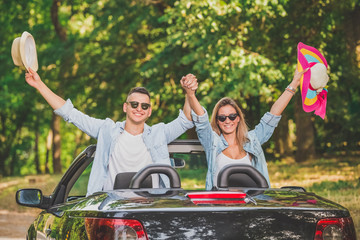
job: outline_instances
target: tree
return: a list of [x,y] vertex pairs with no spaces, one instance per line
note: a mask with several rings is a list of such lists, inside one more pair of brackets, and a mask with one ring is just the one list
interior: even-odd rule
[[[25,30],[29,31],[36,39],[41,78],[52,89],[63,98],[70,98],[75,106],[85,113],[98,118],[109,117],[115,120],[123,120],[122,105],[130,88],[136,86],[144,86],[151,90],[153,114],[147,123],[151,124],[161,121],[167,122],[175,118],[185,99],[178,80],[189,72],[196,74],[200,82],[197,95],[210,114],[215,102],[224,96],[234,97],[244,111],[250,128],[256,125],[262,115],[280,95],[291,79],[296,63],[296,47],[299,41],[317,48],[324,54],[330,66],[330,77],[327,110],[325,121],[312,114],[304,114],[299,101],[292,101],[284,113],[283,118],[269,146],[282,154],[289,154],[297,150],[297,160],[301,161],[316,153],[337,150],[337,146],[358,149],[360,112],[358,107],[360,90],[358,42],[360,29],[357,24],[360,10],[359,3],[353,0],[339,1],[294,1],[280,0],[258,1],[243,0],[215,1],[198,0],[168,1],[113,1],[74,0],[32,1],[20,2],[3,0],[0,9],[8,14],[0,15],[0,37],[2,57],[0,84],[0,175],[35,173],[53,167],[56,173],[69,165],[74,155],[90,143],[96,143],[74,127],[56,119],[47,103],[29,86],[24,83],[23,71],[13,65],[10,56],[11,42]],[[47,135],[54,132],[53,138],[58,140],[53,148],[55,163],[46,157]],[[295,122],[297,139],[294,143],[290,142],[288,122]],[[61,158],[58,150],[61,142]],[[306,149],[306,144],[314,149]]]
[[[2,52],[0,69],[3,74],[0,77],[0,104],[1,108],[0,115],[0,175],[6,175],[13,174],[16,162],[11,160],[17,155],[14,148],[20,146],[25,151],[29,151],[28,146],[18,142],[21,140],[22,129],[26,125],[30,115],[32,114],[32,110],[30,106],[34,101],[26,101],[26,99],[32,99],[32,94],[26,91],[19,77],[23,76],[23,72],[18,68],[9,69],[9,66],[13,66],[10,51],[12,43],[15,38],[20,36],[21,29],[23,25],[25,15],[30,12],[31,3],[25,2],[20,4],[12,1],[4,1],[0,6],[0,11],[9,13],[0,15],[0,23],[2,26],[0,30],[0,40],[1,44],[0,48],[0,52]],[[22,11],[24,14],[17,14],[18,11]],[[19,161],[25,160],[18,157]],[[25,21],[26,28],[29,26]]]

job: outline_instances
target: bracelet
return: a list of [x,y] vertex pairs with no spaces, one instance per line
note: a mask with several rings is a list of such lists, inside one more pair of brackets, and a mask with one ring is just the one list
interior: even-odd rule
[[291,90],[286,88],[285,90],[289,92],[293,95],[296,93],[292,91]]
[[284,89],[286,90],[293,94],[294,95],[296,91],[296,89],[295,89],[289,85],[290,86],[288,86]]
[[292,87],[289,85],[286,87],[294,92],[296,92],[296,89]]

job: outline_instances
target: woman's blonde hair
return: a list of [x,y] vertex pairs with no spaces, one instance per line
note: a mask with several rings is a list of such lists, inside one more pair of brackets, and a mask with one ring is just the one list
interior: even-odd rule
[[215,131],[219,136],[222,132],[220,128],[217,123],[217,117],[219,109],[224,106],[229,105],[233,107],[236,111],[240,119],[240,120],[236,129],[236,139],[240,149],[242,149],[245,142],[247,141],[248,127],[245,121],[244,116],[244,115],[241,110],[237,104],[233,99],[226,97],[224,97],[218,101],[213,110],[210,123],[214,132]]

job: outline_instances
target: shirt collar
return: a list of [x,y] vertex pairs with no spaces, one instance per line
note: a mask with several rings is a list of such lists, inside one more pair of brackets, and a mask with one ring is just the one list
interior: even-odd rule
[[219,148],[217,148],[217,155],[218,155],[224,150],[228,147],[228,144],[226,140],[223,135],[222,133],[220,136],[220,138],[221,140]]
[[[220,136],[221,140],[221,144],[219,148],[218,149],[218,153],[216,154],[219,154],[228,147],[228,144],[226,140],[223,135],[222,133]],[[251,147],[250,141],[247,141],[244,145],[244,150],[249,153],[253,155],[255,155],[254,151]]]
[[[121,121],[123,122],[118,122],[120,130],[120,134],[121,133],[125,130],[125,122],[127,121]],[[151,132],[151,127],[145,123],[144,125],[144,129],[143,133],[148,134]]]

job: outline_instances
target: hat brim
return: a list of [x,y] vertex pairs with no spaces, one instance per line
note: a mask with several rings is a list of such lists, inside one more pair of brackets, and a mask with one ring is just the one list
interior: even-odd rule
[[20,44],[19,49],[22,62],[26,69],[30,68],[29,67],[35,71],[39,70],[38,69],[38,65],[36,47],[35,41],[32,35],[29,33],[25,31],[22,35],[20,39]]
[[20,37],[19,37],[15,39],[14,40],[12,44],[11,53],[11,54],[13,61],[16,66],[18,66],[22,67],[23,65],[20,54]]
[[[323,88],[322,94],[317,94],[316,90],[311,89],[310,87],[311,71],[311,67],[308,71],[303,74],[300,80],[300,87],[303,106],[304,111],[310,112],[315,110],[315,114],[319,115],[319,109],[321,109],[321,117],[324,117],[325,114],[324,103],[326,107],[326,98],[327,90]],[[317,63],[323,63],[328,69],[328,65],[326,60],[320,52],[316,49],[314,47],[308,46],[300,42],[297,48],[298,52],[297,56],[298,62],[297,67],[299,72],[303,71],[303,70],[312,66]],[[325,103],[323,98],[325,94]]]

